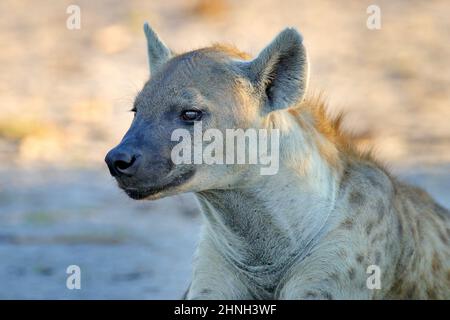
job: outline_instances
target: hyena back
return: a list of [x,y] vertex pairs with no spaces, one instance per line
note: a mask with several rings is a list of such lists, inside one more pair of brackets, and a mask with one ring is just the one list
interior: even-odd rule
[[[200,241],[195,255],[192,281],[186,295],[187,299],[373,299],[390,298],[433,299],[450,298],[450,214],[423,191],[399,182],[369,155],[358,152],[350,139],[339,127],[340,121],[328,118],[323,103],[318,99],[305,98],[308,76],[308,60],[301,35],[293,29],[285,29],[254,59],[233,48],[218,45],[177,55],[172,52],[146,24],[151,77],[137,97],[134,106],[135,116],[131,126],[120,144],[107,154],[106,163],[121,188],[132,198],[152,200],[185,192],[193,192],[198,199],[204,222]],[[279,172],[271,176],[259,175],[259,165],[232,165],[174,164],[170,157],[174,144],[170,134],[179,127],[191,130],[196,121],[202,121],[203,129],[215,128],[221,131],[231,128],[280,130]]]

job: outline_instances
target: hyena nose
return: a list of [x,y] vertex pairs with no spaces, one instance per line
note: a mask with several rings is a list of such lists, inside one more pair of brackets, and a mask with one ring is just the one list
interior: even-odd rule
[[120,148],[115,148],[108,152],[105,158],[105,162],[106,162],[110,172],[112,176],[116,177],[125,175],[126,176],[132,176],[136,173],[139,166],[141,155],[136,153],[129,152]]

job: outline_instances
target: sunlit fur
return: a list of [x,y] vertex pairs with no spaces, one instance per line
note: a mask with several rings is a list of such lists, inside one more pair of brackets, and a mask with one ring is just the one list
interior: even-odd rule
[[[228,191],[206,191],[199,194],[200,202],[206,219],[202,239],[196,255],[194,275],[188,298],[250,299],[305,299],[450,299],[450,214],[435,202],[423,191],[399,182],[374,160],[371,154],[358,151],[351,137],[340,129],[340,117],[333,120],[328,117],[323,102],[314,97],[288,109],[274,112],[267,117],[267,126],[282,130],[280,173],[274,177],[257,179],[254,186]],[[369,276],[366,272],[369,265],[378,265],[381,271],[381,289],[369,289],[366,284]]]
[[[188,82],[190,92],[205,96],[211,116],[210,124],[222,129],[233,127],[280,130],[280,162],[278,175],[260,176],[258,166],[197,166],[194,176],[183,185],[154,194],[149,200],[184,192],[194,192],[202,209],[203,229],[193,263],[192,281],[185,297],[190,299],[450,299],[450,214],[423,191],[397,181],[370,154],[358,151],[352,138],[341,130],[341,117],[333,119],[327,116],[326,107],[320,98],[305,98],[309,67],[301,35],[293,29],[285,29],[254,60],[232,47],[218,45],[194,51],[170,60],[167,49],[154,33],[147,30],[150,56],[154,58],[153,69],[159,69],[140,95],[137,118],[152,114],[150,119],[159,119],[167,107],[176,104],[177,92],[183,92]],[[367,287],[367,268],[375,264],[381,271],[381,289]],[[145,130],[155,130],[153,125]]]

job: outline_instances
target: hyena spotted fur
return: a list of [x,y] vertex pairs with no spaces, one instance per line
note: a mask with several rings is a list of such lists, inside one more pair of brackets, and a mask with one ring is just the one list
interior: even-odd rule
[[[135,116],[131,126],[120,144],[108,153],[105,161],[119,185],[131,198],[152,200],[190,191],[198,198],[204,222],[201,236],[194,260],[192,280],[186,295],[187,299],[450,299],[450,214],[421,189],[401,183],[376,162],[371,155],[359,152],[350,138],[340,129],[340,119],[329,119],[322,100],[305,97],[308,79],[308,62],[301,35],[293,29],[285,29],[254,59],[232,47],[217,45],[181,54],[174,54],[149,26],[145,24],[151,77],[137,97],[134,106]],[[190,128],[201,117],[203,129],[216,128],[223,131],[228,128],[280,129],[280,149],[279,172],[274,175],[259,175],[259,165],[224,165],[188,164],[174,165],[169,155],[174,143],[170,134],[178,127]],[[367,268],[372,265],[379,266],[381,285],[379,289],[369,289]]]

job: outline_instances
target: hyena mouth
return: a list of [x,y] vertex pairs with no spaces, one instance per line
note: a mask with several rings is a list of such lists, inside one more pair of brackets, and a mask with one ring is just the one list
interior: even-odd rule
[[135,200],[141,200],[149,197],[176,187],[181,185],[188,181],[194,174],[196,170],[191,170],[177,176],[168,183],[158,186],[147,187],[143,188],[121,187],[129,197]]

